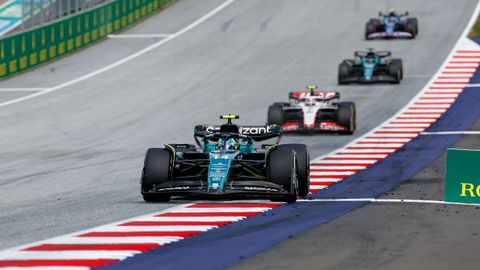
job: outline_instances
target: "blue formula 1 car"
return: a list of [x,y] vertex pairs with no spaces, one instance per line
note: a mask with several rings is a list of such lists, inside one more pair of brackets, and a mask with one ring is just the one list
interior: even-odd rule
[[418,22],[417,18],[412,18],[408,17],[409,13],[407,11],[403,14],[397,14],[394,10],[390,10],[387,14],[379,13],[379,17],[370,19],[366,24],[365,29],[365,37],[367,40],[372,39],[380,39],[403,38],[411,39],[415,38],[418,33]]
[[[267,198],[273,201],[295,202],[297,198],[306,196],[309,191],[309,167],[310,161],[307,147],[303,144],[278,144],[282,134],[282,128],[277,125],[253,126],[239,126],[232,123],[232,119],[239,119],[236,115],[223,115],[220,119],[227,119],[227,123],[222,125],[197,125],[194,130],[194,136],[197,146],[188,144],[166,144],[164,148],[149,148],[146,154],[141,179],[141,194],[146,202],[167,202],[174,196],[229,197],[253,197]],[[264,144],[259,148],[255,147],[254,142],[274,140],[273,144]]]
[[398,84],[403,78],[403,64],[401,59],[395,59],[391,58],[391,52],[387,51],[375,51],[371,48],[366,51],[357,51],[354,53],[355,59],[348,59],[344,60],[339,64],[338,77],[338,84],[359,83],[375,83],[380,82]]

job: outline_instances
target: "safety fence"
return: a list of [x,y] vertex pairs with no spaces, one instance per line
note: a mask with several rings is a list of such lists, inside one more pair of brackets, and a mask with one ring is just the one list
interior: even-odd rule
[[[19,28],[23,30],[28,29],[48,23],[74,14],[75,13],[87,10],[109,1],[107,0],[9,0],[17,3],[17,9],[19,9],[19,13],[22,22]],[[11,7],[15,9],[15,6]]]
[[70,53],[105,38],[108,34],[120,31],[132,24],[156,12],[175,0],[113,0],[97,7],[49,24],[14,35],[0,39],[0,78],[5,78],[9,76],[55,59],[59,57]]

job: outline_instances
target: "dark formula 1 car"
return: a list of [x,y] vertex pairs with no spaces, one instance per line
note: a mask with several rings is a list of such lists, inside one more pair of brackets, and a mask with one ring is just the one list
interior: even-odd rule
[[338,84],[359,83],[374,83],[378,82],[391,83],[400,83],[403,77],[403,64],[401,59],[397,59],[391,58],[391,52],[387,51],[375,51],[372,49],[368,49],[368,51],[356,51],[354,54],[355,59],[348,59],[344,60],[339,64],[338,77]]
[[[233,196],[239,196],[269,198],[274,201],[296,202],[297,196],[302,197],[307,196],[309,189],[309,167],[310,161],[307,147],[303,144],[278,144],[282,134],[281,127],[276,125],[256,126],[238,126],[232,123],[232,119],[238,119],[238,116],[228,115],[220,117],[229,121],[224,125],[197,125],[194,130],[194,137],[199,149],[195,145],[185,144],[168,144],[163,148],[150,148],[146,154],[141,179],[141,193],[145,201],[149,202],[160,201],[169,201],[173,195],[200,195],[204,197]],[[259,148],[255,147],[253,143],[267,140],[277,140],[272,144],[264,144]]]
[[418,22],[417,18],[408,18],[408,11],[403,14],[398,14],[391,10],[386,14],[380,12],[378,18],[372,18],[366,23],[365,36],[366,39],[377,39],[400,38],[404,38],[413,39],[418,33]]
[[289,92],[289,98],[290,102],[277,102],[268,107],[268,112],[267,123],[281,125],[285,132],[303,132],[307,131],[326,132],[336,132],[342,134],[353,134],[356,127],[356,110],[354,102],[339,102],[340,95],[338,92],[318,91],[314,91],[318,86],[308,86],[309,91],[301,92]]

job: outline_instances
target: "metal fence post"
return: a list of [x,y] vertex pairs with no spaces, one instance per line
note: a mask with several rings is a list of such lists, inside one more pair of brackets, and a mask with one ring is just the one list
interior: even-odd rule
[[[26,5],[25,1],[22,1],[21,8],[21,13],[22,21],[25,17],[25,14],[26,10],[25,5]],[[21,29],[25,29],[25,23],[22,23],[21,25]]]
[[63,7],[62,2],[65,0],[62,0],[58,1],[58,17],[61,18],[64,16]]
[[79,6],[80,8],[79,1],[80,0],[74,0],[74,5],[75,13],[79,11]]
[[[30,12],[28,13],[31,13],[22,19],[24,19],[28,20],[29,23],[28,27],[31,28],[33,27],[34,10],[34,0],[30,0]],[[28,19],[27,18],[28,16]]]
[[40,15],[39,13],[40,19],[40,25],[43,25],[45,21],[45,17],[44,0],[40,0],[40,7],[39,11]]
[[69,16],[71,13],[71,0],[67,0],[66,7],[66,16]]

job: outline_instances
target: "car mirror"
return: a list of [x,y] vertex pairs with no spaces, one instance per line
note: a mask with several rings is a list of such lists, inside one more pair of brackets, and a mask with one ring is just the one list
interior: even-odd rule
[[272,146],[274,144],[262,144],[261,147],[261,149],[266,149]]

